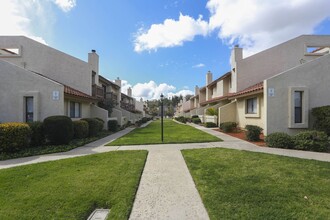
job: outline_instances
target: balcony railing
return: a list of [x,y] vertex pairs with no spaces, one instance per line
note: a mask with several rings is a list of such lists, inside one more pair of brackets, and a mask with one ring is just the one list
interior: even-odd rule
[[95,84],[93,84],[92,87],[92,96],[97,98],[100,99],[104,99],[104,89],[101,87]]
[[134,111],[135,111],[135,105],[134,104],[126,103],[121,101],[120,103],[120,107],[126,110],[131,112]]

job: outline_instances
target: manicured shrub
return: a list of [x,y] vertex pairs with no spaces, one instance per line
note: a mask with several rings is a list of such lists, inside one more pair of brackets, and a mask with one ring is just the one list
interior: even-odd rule
[[[118,129],[118,121],[116,120],[109,120],[108,123],[108,130],[114,132],[116,132]],[[128,121],[127,124],[132,122]]]
[[62,115],[58,116],[51,116],[45,119],[43,123],[44,125],[44,131],[46,139],[52,144],[57,145],[64,144],[68,144],[73,138],[73,124],[71,118],[70,118],[66,116],[60,116]]
[[31,130],[30,146],[31,147],[41,146],[45,144],[45,139],[43,123],[39,121],[34,121],[36,122],[29,122],[27,123]]
[[260,140],[260,136],[261,132],[263,129],[261,127],[253,125],[246,125],[245,128],[247,131],[245,133],[247,140],[252,141],[256,141]]
[[180,117],[177,117],[174,119],[182,123],[186,123],[186,118],[183,116],[178,116]]
[[186,124],[187,122],[190,123],[192,122],[192,118],[188,117],[185,117]]
[[237,127],[237,123],[235,122],[222,122],[224,123],[220,123],[220,128],[223,132],[227,133],[231,132]]
[[82,120],[88,122],[89,131],[89,135],[90,137],[93,136],[97,135],[100,130],[100,121],[94,118],[84,118],[80,120]]
[[283,132],[274,132],[276,133],[269,134],[265,139],[266,145],[269,147],[281,148],[292,149],[294,145],[294,143],[293,138],[289,135]]
[[307,131],[301,132],[294,136],[294,141],[295,149],[302,150],[312,151],[323,152],[327,151],[329,146],[329,141],[328,137],[325,132],[321,131],[311,130]]
[[312,110],[312,114],[314,117],[315,118],[314,127],[317,130],[324,131],[329,137],[330,135],[330,106],[322,106],[324,107],[320,107],[314,108]]
[[135,124],[138,128],[139,127],[142,125],[142,120],[139,120],[135,122]]
[[78,120],[80,121],[73,121],[74,134],[74,138],[78,139],[87,138],[89,134],[89,126],[88,122],[87,122],[83,120]]
[[195,124],[200,124],[201,122],[200,118],[192,118],[192,122]]
[[148,119],[145,117],[144,116],[141,120],[143,124],[144,123],[148,122]]
[[191,119],[195,118],[199,118],[199,116],[198,115],[194,115],[190,117],[192,118]]
[[0,152],[14,152],[27,147],[29,146],[29,141],[31,133],[32,133],[30,128],[26,123],[22,123],[12,122],[10,123],[6,123],[0,124]]
[[103,120],[100,118],[95,117],[96,120],[98,121],[99,125],[98,131],[102,131],[103,130],[104,120]]
[[212,122],[206,122],[205,125],[207,128],[210,128],[218,126],[214,123]]

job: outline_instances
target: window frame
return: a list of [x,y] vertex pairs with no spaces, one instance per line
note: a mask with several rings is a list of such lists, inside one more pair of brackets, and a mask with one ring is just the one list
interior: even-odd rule
[[[33,122],[34,120],[34,97],[32,96],[26,96],[24,97],[25,101],[24,99],[25,105],[25,122]],[[29,109],[29,107],[32,108],[32,112],[28,111]],[[28,106],[29,102],[31,105],[31,106]],[[31,100],[31,103],[29,101],[27,100]]]
[[[308,112],[309,108],[309,97],[308,88],[306,87],[290,87],[289,90],[289,116],[288,127],[291,128],[308,128],[309,126],[309,116]],[[301,98],[300,103],[301,107],[296,107],[295,93],[296,95],[298,91],[301,95]],[[301,120],[297,121],[296,118],[296,108],[301,108],[300,112],[301,114]]]
[[[69,109],[68,113],[70,118],[81,118],[82,112],[82,106],[80,102],[70,101],[69,100],[69,104],[68,107]],[[77,112],[78,109],[78,114],[76,114]]]
[[[260,97],[258,96],[251,96],[244,99],[244,109],[245,117],[248,118],[259,118],[260,116]],[[248,105],[248,101],[251,100],[255,100],[255,104],[256,104],[255,108],[255,112],[249,112]]]

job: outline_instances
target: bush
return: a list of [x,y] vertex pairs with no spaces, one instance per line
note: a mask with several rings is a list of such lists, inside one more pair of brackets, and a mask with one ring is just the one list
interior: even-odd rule
[[89,127],[88,122],[81,120],[77,121],[73,121],[74,134],[74,138],[78,139],[87,138],[89,134]]
[[192,118],[190,119],[199,118],[199,116],[198,115],[194,115],[190,117]]
[[100,118],[96,118],[98,117],[94,118],[98,121],[99,125],[98,132],[99,130],[99,132],[103,130],[104,120],[103,120]]
[[89,136],[92,137],[90,136],[95,136],[99,133],[100,129],[100,121],[94,118],[82,118],[84,119],[80,119],[87,122],[88,123],[89,131]]
[[237,123],[235,122],[224,122],[219,124],[221,125],[219,126],[222,131],[223,129],[223,132],[227,133],[231,132],[237,127]]
[[35,121],[37,122],[29,122],[27,123],[30,128],[32,133],[31,132],[30,147],[32,147],[41,146],[45,144],[45,137],[44,132],[43,123],[39,121]]
[[283,132],[274,132],[276,133],[269,134],[265,139],[266,145],[269,147],[283,148],[292,149],[294,145],[294,143],[293,138],[289,135]]
[[260,136],[261,132],[263,129],[261,127],[253,125],[246,125],[245,128],[247,131],[245,133],[247,140],[252,141],[256,141],[260,140]]
[[218,110],[215,108],[208,108],[206,111],[206,115],[214,116],[218,116]]
[[142,125],[142,120],[139,120],[135,122],[135,124],[138,128],[139,127]]
[[46,139],[52,144],[57,145],[64,144],[68,144],[73,138],[73,124],[71,118],[70,118],[66,116],[50,116],[44,120],[44,131]]
[[329,142],[328,137],[325,132],[321,131],[311,130],[310,131],[306,131],[302,132],[299,133],[294,136],[294,141],[295,149],[302,150],[312,151],[323,152],[327,151],[329,146]]
[[[109,120],[108,123],[108,130],[114,132],[116,132],[118,129],[118,121],[116,120]],[[128,121],[127,124],[131,122],[129,121]]]
[[312,114],[315,118],[314,127],[316,130],[324,131],[329,137],[330,135],[330,106],[324,106],[322,107],[313,108],[312,110]]
[[0,124],[0,152],[14,152],[20,150],[21,148],[25,148],[29,146],[29,141],[31,133],[32,133],[30,127],[25,123],[21,123],[13,122],[11,123],[6,123]]
[[192,122],[195,124],[200,124],[201,122],[200,118],[192,118]]
[[218,126],[214,123],[212,122],[206,122],[205,125],[207,128],[210,128]]
[[144,116],[141,120],[143,124],[144,123],[148,122],[148,119],[145,117]]
[[177,117],[174,119],[182,123],[186,123],[186,118],[183,116],[178,116],[180,117]]

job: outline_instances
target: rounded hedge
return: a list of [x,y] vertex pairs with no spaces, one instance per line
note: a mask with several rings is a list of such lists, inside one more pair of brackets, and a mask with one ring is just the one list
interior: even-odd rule
[[100,130],[100,121],[94,118],[84,118],[80,120],[82,120],[88,122],[89,128],[89,136],[93,136],[97,135]]
[[94,118],[98,121],[99,125],[99,131],[102,131],[103,130],[103,126],[105,122],[103,122],[105,121],[100,118],[96,118],[98,117]]
[[276,133],[269,134],[265,139],[266,145],[269,147],[281,148],[292,149],[294,145],[294,143],[293,138],[289,135],[283,132],[274,132]]
[[321,152],[325,152],[328,150],[329,146],[329,141],[328,137],[325,132],[322,131],[310,130],[308,131],[301,132],[295,135],[294,138],[295,149],[301,150],[314,151]]
[[89,127],[88,122],[81,120],[77,121],[73,121],[74,134],[74,138],[79,139],[85,138],[88,137],[89,133]]
[[[109,120],[108,123],[108,130],[114,132],[116,132],[118,129],[118,121],[116,120]],[[128,121],[127,124],[129,124],[132,122]]]
[[219,126],[222,131],[223,129],[223,132],[227,133],[231,132],[237,127],[237,123],[235,122],[224,122],[219,124],[221,125]]
[[45,138],[43,122],[37,121],[33,122],[29,122],[27,123],[29,126],[32,132],[31,134],[30,147],[32,147],[41,146],[45,144]]
[[209,128],[216,127],[218,126],[213,122],[206,122],[205,125],[205,127]]
[[45,119],[43,123],[44,123],[44,130],[46,139],[52,144],[57,145],[63,144],[67,144],[72,140],[73,136],[73,124],[71,118],[70,118],[66,116],[60,116],[51,116]]
[[252,141],[258,141],[260,140],[260,136],[261,132],[263,129],[261,127],[254,125],[246,125],[245,128],[247,131],[245,133],[247,140]]
[[193,118],[191,119],[194,124],[200,124],[201,122],[200,118]]
[[10,123],[4,123],[0,124],[0,152],[14,152],[27,147],[29,146],[29,142],[31,133],[32,133],[30,127],[25,123],[12,122]]

